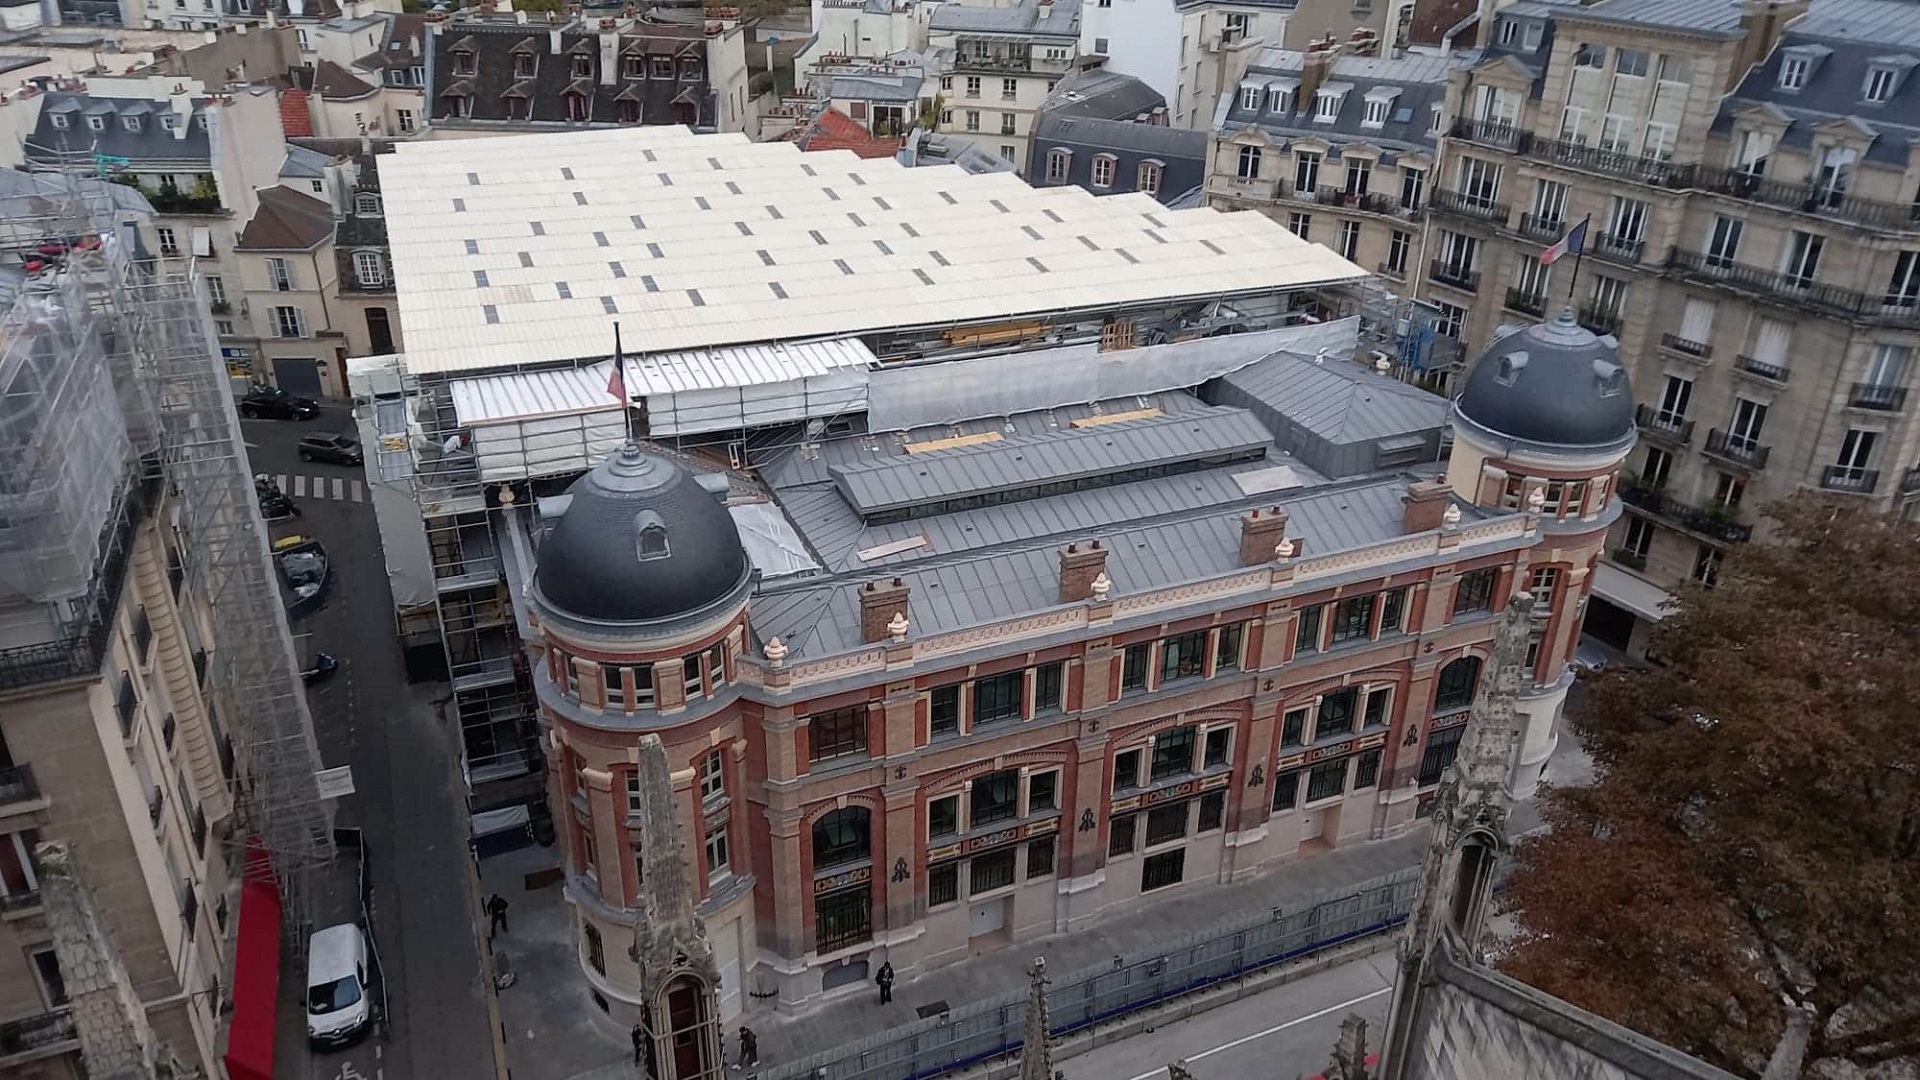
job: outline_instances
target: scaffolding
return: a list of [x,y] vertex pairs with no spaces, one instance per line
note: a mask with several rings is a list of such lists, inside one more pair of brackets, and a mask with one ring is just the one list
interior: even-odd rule
[[223,718],[241,777],[230,844],[258,837],[283,896],[290,925],[304,922],[308,874],[333,856],[331,806],[321,797],[316,776],[320,760],[227,377],[195,262],[147,258],[137,234],[138,221],[151,211],[134,190],[94,178],[98,165],[90,153],[0,181],[0,299],[11,303],[0,323],[0,513],[0,590],[66,624],[62,643],[87,645],[84,666],[97,673],[116,597],[108,547],[122,531],[117,519],[152,505],[140,492],[163,482],[169,492],[184,578],[212,609],[213,639],[206,685],[217,715]]

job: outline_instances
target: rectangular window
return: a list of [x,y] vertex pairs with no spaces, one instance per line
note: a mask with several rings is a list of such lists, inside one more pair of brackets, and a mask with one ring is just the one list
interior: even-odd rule
[[1240,669],[1245,625],[1236,623],[1221,627],[1218,632],[1215,649],[1215,673]]
[[1036,713],[1062,709],[1064,705],[1064,661],[1040,666],[1034,669],[1035,682],[1034,703]]
[[165,256],[175,256],[179,254],[179,249],[175,232],[171,227],[156,227],[156,233],[161,254]]
[[972,858],[970,865],[969,896],[977,896],[1013,884],[1015,877],[1015,863],[1016,851],[1012,846],[1004,849]]
[[1121,687],[1123,692],[1146,689],[1150,654],[1150,645],[1145,643],[1126,646],[1123,655],[1123,666]]
[[1656,491],[1663,489],[1667,482],[1673,458],[1671,454],[1658,448],[1649,447],[1646,454],[1645,463],[1639,478],[1639,486]]
[[1287,711],[1283,718],[1282,747],[1291,747],[1303,744],[1305,737],[1305,731],[1309,710],[1304,708]]
[[1338,241],[1338,251],[1341,256],[1351,261],[1357,257],[1357,251],[1361,227],[1358,222],[1350,221],[1342,221]]
[[1182,678],[1197,677],[1203,674],[1207,639],[1207,631],[1195,631],[1163,639],[1161,646],[1159,682],[1164,683]]
[[1757,449],[1767,412],[1767,405],[1759,401],[1736,396],[1735,406],[1729,426],[1729,445],[1751,452]]
[[1143,862],[1141,892],[1146,892],[1179,883],[1183,877],[1185,848],[1180,848],[1151,856]]
[[1030,815],[1052,811],[1058,808],[1058,792],[1060,773],[1054,769],[1044,772],[1030,775],[1028,779],[1028,796],[1026,813]]
[[1321,628],[1324,605],[1318,605],[1300,610],[1296,629],[1295,654],[1319,651],[1320,646]]
[[1184,838],[1187,834],[1190,803],[1184,802],[1156,807],[1148,812],[1145,843],[1149,847]]
[[641,812],[643,799],[638,770],[626,772],[626,789],[629,814],[637,814]]
[[1371,690],[1367,695],[1362,726],[1366,728],[1385,727],[1389,722],[1389,706],[1392,693],[1391,687]]
[[1018,794],[1019,778],[1017,770],[1010,769],[986,775],[973,781],[970,790],[970,829],[976,829],[1018,817]]
[[1627,518],[1622,548],[1623,553],[1635,557],[1644,562],[1650,550],[1653,528],[1650,522],[1643,518],[1631,516]]
[[1110,825],[1110,836],[1108,854],[1109,858],[1133,854],[1138,814],[1130,813],[1113,818]]
[[1403,588],[1389,591],[1381,595],[1380,633],[1384,634],[1401,630],[1408,590]]
[[867,708],[863,705],[812,715],[808,724],[811,761],[815,763],[867,752]]
[[1531,577],[1529,591],[1535,603],[1535,614],[1543,616],[1552,605],[1560,580],[1560,569],[1548,566],[1535,569]]
[[1196,728],[1187,726],[1160,733],[1153,739],[1150,780],[1154,782],[1192,772],[1196,739]]
[[602,665],[602,672],[606,703],[608,708],[625,711],[626,707],[626,699],[623,676],[623,668],[616,665]]
[[1001,95],[1003,100],[1016,100],[1018,95],[1018,80],[1014,78],[1003,78]]
[[931,840],[959,833],[959,810],[960,796],[956,794],[928,801],[928,835]]
[[928,902],[930,908],[958,901],[958,863],[950,863],[930,867],[928,871]]
[[1340,600],[1336,605],[1332,630],[1332,643],[1337,644],[1352,640],[1369,638],[1371,631],[1376,595],[1369,595]]
[[275,335],[279,338],[303,338],[307,335],[303,309],[291,306],[275,306],[271,311]]
[[1203,768],[1212,768],[1225,765],[1229,757],[1231,742],[1232,729],[1227,727],[1211,729],[1207,732],[1204,745]]
[[1220,828],[1224,820],[1225,791],[1213,791],[1202,795],[1199,801],[1198,821],[1196,829],[1196,833],[1205,833]]
[[1016,125],[1016,115],[1009,113],[1001,115],[1001,127],[1000,134],[1007,136],[1011,136],[1017,134]]
[[705,835],[705,849],[709,881],[715,880],[731,874],[729,842],[727,826],[723,823],[713,827]]
[[1920,303],[1920,250],[1903,250],[1898,253],[1893,271],[1890,277],[1883,301],[1886,306],[1911,308]]
[[1316,741],[1352,734],[1356,717],[1358,690],[1350,687],[1322,696],[1316,721],[1314,737]]
[[1262,160],[1262,153],[1259,147],[1243,146],[1238,149],[1236,177],[1241,180],[1259,180]]
[[1311,216],[1305,213],[1294,212],[1288,215],[1287,228],[1303,240],[1309,239],[1311,228]]
[[293,277],[290,263],[285,258],[275,257],[269,257],[266,261],[269,272],[270,283],[275,291],[293,291]]
[[1306,800],[1308,804],[1343,794],[1346,788],[1349,759],[1342,758],[1313,766],[1308,775]]
[[981,113],[977,110],[967,110],[964,115],[964,129],[969,132],[979,132],[981,128]]
[[1317,190],[1321,156],[1315,153],[1300,151],[1295,154],[1295,171],[1294,186],[1297,193],[1311,194]]
[[1648,53],[1642,50],[1624,49],[1617,50],[1617,74],[1635,77],[1644,77],[1648,69]]
[[688,700],[704,696],[705,690],[699,653],[684,658],[682,664],[685,695]]
[[980,98],[982,89],[982,78],[978,76],[967,76],[965,82],[965,98]]
[[1781,266],[1781,272],[1791,283],[1800,287],[1806,287],[1812,284],[1817,273],[1824,244],[1823,236],[1793,229],[1789,235]]
[[1354,776],[1353,787],[1356,791],[1377,786],[1382,757],[1382,751],[1376,748],[1364,752],[1357,756]]
[[1393,230],[1390,235],[1387,269],[1390,274],[1401,275],[1406,274],[1407,262],[1411,246],[1411,234],[1400,230]]
[[1445,771],[1457,755],[1458,745],[1465,730],[1465,726],[1457,726],[1433,732],[1428,738],[1417,776],[1417,785],[1424,787],[1438,783]]
[[1140,765],[1143,751],[1136,749],[1115,753],[1112,788],[1117,791],[1138,786]]
[[1535,219],[1534,224],[1542,228],[1557,227],[1564,219],[1568,188],[1565,183],[1542,179],[1536,182],[1531,212]]
[[1458,580],[1451,614],[1457,616],[1490,609],[1497,572],[1497,568],[1486,568],[1462,575]]
[[1021,670],[978,679],[974,682],[972,695],[973,723],[976,727],[1020,717],[1023,711],[1025,688],[1025,671]]
[[1029,842],[1026,847],[1027,853],[1027,863],[1026,876],[1028,880],[1053,875],[1055,867],[1057,846],[1055,836],[1046,836]]
[[816,899],[816,950],[821,953],[832,952],[870,940],[872,935],[872,908],[870,886],[863,885],[824,895]]
[[1402,179],[1401,196],[1400,200],[1402,209],[1409,212],[1417,211],[1422,205],[1426,180],[1426,171],[1421,169],[1403,167],[1401,171]]
[[1300,775],[1298,769],[1276,774],[1272,809],[1275,813],[1294,809],[1297,804]]
[[933,737],[958,733],[960,685],[934,687],[930,693],[930,729]]

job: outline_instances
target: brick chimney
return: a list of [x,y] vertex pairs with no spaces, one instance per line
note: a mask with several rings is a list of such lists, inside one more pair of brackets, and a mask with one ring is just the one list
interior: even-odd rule
[[1072,544],[1060,552],[1060,601],[1064,603],[1083,602],[1093,597],[1093,581],[1105,571],[1108,552],[1099,539]]
[[1433,481],[1418,481],[1408,485],[1407,491],[1403,498],[1404,513],[1403,528],[1408,534],[1435,530],[1441,528],[1444,511],[1451,503],[1451,489],[1444,483]]
[[1289,519],[1285,511],[1276,506],[1265,511],[1257,509],[1243,516],[1240,550],[1240,563],[1244,566],[1258,566],[1273,562],[1276,557],[1276,548],[1284,537]]
[[1338,51],[1325,42],[1312,42],[1304,56],[1297,99],[1296,112],[1311,112],[1318,89],[1327,79]]
[[1786,23],[1804,13],[1808,7],[1806,0],[1748,0],[1740,5],[1741,15],[1739,22],[1742,37],[1728,70],[1726,90],[1733,89],[1753,65],[1764,62],[1778,43]]
[[887,582],[868,582],[859,592],[862,640],[868,644],[890,640],[889,625],[897,616],[906,616],[910,591],[901,578],[896,577]]

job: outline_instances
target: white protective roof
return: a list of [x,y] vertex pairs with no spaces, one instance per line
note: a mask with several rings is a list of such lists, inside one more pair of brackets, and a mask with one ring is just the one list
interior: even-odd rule
[[630,355],[837,336],[898,327],[1008,318],[1038,312],[1359,279],[1360,268],[1259,214],[1167,209],[1139,193],[1098,197],[1071,186],[1034,189],[1014,175],[913,168],[838,151],[804,153],[791,143],[751,143],[739,134],[696,135],[683,127],[644,127],[512,136],[511,145],[486,139],[404,142],[381,169],[409,370],[417,376],[609,356],[617,321]]
[[1596,565],[1592,578],[1592,593],[1648,621],[1659,622],[1667,614],[1674,599],[1672,594],[1649,582],[1603,561]]

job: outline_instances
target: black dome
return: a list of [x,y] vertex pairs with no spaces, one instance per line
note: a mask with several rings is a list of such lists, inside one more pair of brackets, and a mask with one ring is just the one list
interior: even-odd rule
[[1585,450],[1627,449],[1636,436],[1633,394],[1613,343],[1579,326],[1567,308],[1553,321],[1510,333],[1493,343],[1477,362],[1455,404],[1460,417],[1491,436],[1545,446]]
[[569,487],[570,504],[538,552],[535,588],[548,605],[570,614],[597,621],[628,622],[653,621],[696,612],[742,587],[749,566],[732,517],[723,504],[682,467],[628,444]]

